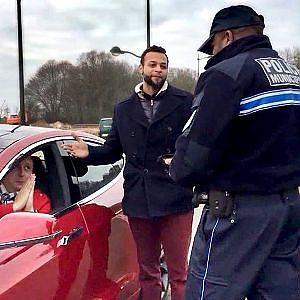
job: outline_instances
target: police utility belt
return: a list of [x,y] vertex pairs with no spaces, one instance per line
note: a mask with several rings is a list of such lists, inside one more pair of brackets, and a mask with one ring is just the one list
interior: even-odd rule
[[193,203],[197,206],[200,204],[205,204],[206,208],[208,208],[211,214],[217,217],[224,218],[231,216],[233,211],[234,205],[233,197],[232,196],[229,192],[225,191],[225,192],[221,191],[211,190],[207,192],[200,190],[196,187],[194,187]]
[[[194,194],[193,197],[193,202],[195,207],[201,204],[205,204],[205,207],[208,208],[210,213],[215,216],[221,218],[232,217],[235,213],[235,206],[233,194],[227,191],[221,191],[211,190],[208,192],[202,190],[196,186],[193,190]],[[300,185],[299,187],[277,193],[283,197],[287,197],[290,195],[300,195]]]

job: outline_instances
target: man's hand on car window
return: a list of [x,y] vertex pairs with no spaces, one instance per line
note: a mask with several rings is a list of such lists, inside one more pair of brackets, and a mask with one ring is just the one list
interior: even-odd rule
[[66,144],[62,145],[62,148],[68,152],[71,155],[75,157],[82,158],[86,158],[89,154],[89,152],[87,144],[82,140],[79,137],[76,133],[72,132],[72,135],[75,140],[75,142],[68,144]]

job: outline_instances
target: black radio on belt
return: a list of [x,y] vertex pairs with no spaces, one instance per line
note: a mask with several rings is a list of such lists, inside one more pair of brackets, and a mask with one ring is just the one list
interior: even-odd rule
[[228,192],[217,191],[211,190],[209,193],[209,210],[211,214],[217,217],[224,218],[231,216],[231,215],[233,211],[233,199],[232,195]]
[[208,193],[202,188],[198,186],[194,186],[193,191],[193,196],[192,201],[194,205],[194,207],[198,207],[201,204],[208,204]]

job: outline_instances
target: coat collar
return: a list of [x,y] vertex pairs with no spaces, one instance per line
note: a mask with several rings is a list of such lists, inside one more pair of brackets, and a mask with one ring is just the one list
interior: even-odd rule
[[[143,94],[142,88],[143,82],[140,83],[135,86],[135,93],[139,95],[139,97],[143,98],[144,97]],[[163,85],[160,90],[156,93],[156,96],[158,96],[158,95],[166,90],[167,90],[168,86],[168,83],[166,79]]]
[[[171,113],[181,104],[181,97],[185,95],[182,91],[175,88],[170,85],[168,85],[167,89],[163,91],[157,96],[157,100],[160,101],[159,107],[152,120],[150,124],[146,117],[140,102],[138,95],[135,92],[131,97],[131,101],[129,101],[130,106],[128,109],[128,114],[137,122],[145,127],[151,126],[153,124],[161,120]],[[180,98],[178,96],[181,96]]]
[[243,52],[249,51],[256,48],[268,48],[272,49],[272,47],[270,41],[268,37],[264,35],[249,35],[251,36],[244,37],[237,40],[227,46],[218,53],[210,58],[208,61],[206,67],[205,65],[205,70],[206,70],[215,65],[223,61],[224,60],[231,58]]

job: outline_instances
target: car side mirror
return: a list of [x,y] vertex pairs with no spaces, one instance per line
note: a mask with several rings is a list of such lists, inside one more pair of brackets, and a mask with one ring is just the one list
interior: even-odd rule
[[57,221],[55,217],[51,215],[39,213],[25,212],[18,212],[14,213],[11,213],[4,216],[0,219],[0,250],[5,249],[18,247],[25,246],[29,246],[51,240],[62,234],[62,230],[57,229]]

